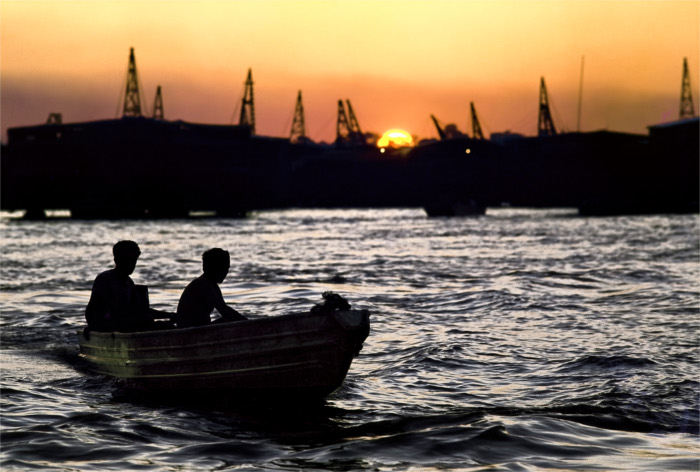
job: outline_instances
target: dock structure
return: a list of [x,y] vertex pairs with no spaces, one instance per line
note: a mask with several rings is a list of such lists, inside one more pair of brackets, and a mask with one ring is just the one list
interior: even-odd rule
[[687,60],[683,68],[680,120],[649,127],[648,135],[606,131],[556,133],[543,77],[540,84],[538,136],[524,136],[513,133],[494,133],[486,140],[471,101],[471,134],[461,133],[454,124],[444,125],[431,115],[441,139],[428,139],[414,147],[384,152],[367,141],[349,100],[339,100],[335,146],[311,142],[306,136],[301,90],[297,96],[295,114],[289,138],[255,135],[252,69],[248,69],[240,114],[240,125],[216,125],[164,120],[162,88],[158,86],[152,114],[148,113],[138,78],[133,47],[131,47],[122,116],[111,119],[66,124],[59,113],[52,113],[45,124],[9,128],[0,163],[0,208],[7,211],[24,210],[27,218],[46,216],[45,210],[68,210],[73,218],[100,219],[145,218],[177,218],[206,213],[222,217],[241,217],[254,210],[300,207],[342,208],[415,207],[448,209],[441,214],[483,213],[484,208],[505,203],[514,207],[576,207],[584,215],[698,212],[698,120],[692,98]]

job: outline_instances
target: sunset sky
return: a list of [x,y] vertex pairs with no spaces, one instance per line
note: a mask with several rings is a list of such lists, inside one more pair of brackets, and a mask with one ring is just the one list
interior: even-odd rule
[[645,133],[648,125],[678,118],[683,58],[688,57],[696,112],[698,108],[700,2],[696,0],[376,0],[372,1],[308,0],[167,1],[145,0],[0,0],[1,121],[3,140],[9,127],[44,123],[50,112],[62,112],[64,123],[120,117],[130,46],[135,48],[138,71],[148,112],[152,111],[156,87],[162,85],[166,119],[218,124],[236,123],[248,67],[254,72],[257,134],[288,137],[298,90],[303,90],[307,134],[314,140],[334,140],[337,100],[349,98],[362,129],[380,134],[391,128],[405,129],[420,139],[437,136],[429,114],[469,131],[469,101],[474,102],[485,133],[509,131],[532,135],[536,134],[540,76],[545,76],[556,127],[575,132],[582,56],[585,56],[581,130],[601,129]]

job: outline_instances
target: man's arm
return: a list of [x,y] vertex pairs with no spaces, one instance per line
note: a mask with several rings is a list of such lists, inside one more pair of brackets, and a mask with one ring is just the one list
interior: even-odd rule
[[170,319],[174,317],[175,315],[174,313],[166,312],[158,310],[151,308],[150,307],[148,311],[150,315],[150,316],[155,319]]
[[149,301],[148,286],[134,284],[132,295],[133,309],[138,312],[142,313],[151,320],[160,319],[169,319],[175,316],[174,314],[161,311],[151,308]]
[[222,318],[228,321],[236,321],[247,320],[247,318],[226,304],[220,289],[217,284],[215,287],[216,288],[214,296],[214,308],[218,311]]
[[247,320],[247,318],[228,305],[224,304],[225,305],[221,307],[217,307],[217,310],[225,320],[230,321],[238,321]]

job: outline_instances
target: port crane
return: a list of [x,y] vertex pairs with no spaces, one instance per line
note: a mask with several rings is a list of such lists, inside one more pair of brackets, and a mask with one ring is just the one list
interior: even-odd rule
[[127,75],[125,96],[123,108],[123,117],[138,117],[142,116],[141,109],[141,104],[138,79],[135,59],[134,48],[130,48],[130,52]]
[[472,127],[472,137],[475,139],[485,139],[479,122],[473,102],[470,102],[471,115]]
[[252,69],[249,69],[247,76],[242,104],[239,121],[239,125],[250,126],[252,134],[255,134],[255,122],[254,101],[253,90]]
[[157,87],[156,94],[154,102],[153,111],[153,118],[159,120],[164,120],[164,112],[162,94],[161,87],[159,84]]
[[305,125],[304,110],[302,100],[302,93],[299,89],[296,103],[294,115],[290,135],[290,142],[295,143],[308,140],[305,130]]
[[443,126],[439,120],[432,114],[430,116],[437,130],[439,136],[439,140],[447,140],[457,138],[463,138],[468,137],[466,134],[461,132],[455,124],[448,124]]
[[437,130],[438,134],[440,140],[445,140],[447,137],[444,130],[443,129],[438,120],[432,113],[430,116]]
[[357,119],[352,108],[350,101],[346,100],[347,107],[348,113],[348,119],[349,123],[350,131],[355,139],[359,138],[362,141],[364,141],[363,133],[362,133]]
[[365,139],[351,105],[350,101],[346,100],[348,112],[346,113],[345,107],[342,100],[338,100],[338,116],[336,130],[336,145],[353,145],[360,146],[365,144]]
[[683,72],[681,96],[679,119],[691,118],[695,117],[694,105],[692,97],[689,69],[688,70],[687,58],[684,58],[683,65]]
[[557,134],[552,118],[549,106],[547,92],[545,84],[544,77],[541,77],[540,92],[538,126],[538,137],[548,136],[552,136]]

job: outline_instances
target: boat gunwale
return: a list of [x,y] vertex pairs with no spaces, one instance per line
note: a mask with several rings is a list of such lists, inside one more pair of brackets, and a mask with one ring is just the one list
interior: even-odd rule
[[[98,350],[105,351],[121,352],[128,351],[153,351],[166,349],[179,348],[184,346],[191,347],[203,347],[221,345],[225,345],[237,338],[230,338],[210,341],[195,342],[184,344],[165,344],[154,346],[140,346],[131,344],[127,346],[106,346],[92,343],[86,339],[86,342],[81,343],[81,346]],[[244,336],[239,338],[243,338],[247,341],[263,341],[280,337],[284,335],[277,333],[265,334],[257,336]],[[296,331],[288,336],[309,334],[320,331],[318,328],[301,331]],[[157,333],[163,331],[152,331],[148,333]],[[176,330],[167,330],[171,332]]]
[[[336,313],[351,312],[369,312],[364,309],[352,309],[335,312],[324,313],[298,312],[272,316],[262,316],[245,320],[222,323],[211,323],[207,325],[194,327],[132,332],[121,332],[117,331],[109,332],[89,330],[90,337],[95,336],[99,338],[126,339],[156,338],[172,337],[183,334],[195,333],[199,331],[205,332],[211,330],[228,330],[234,328],[259,324],[263,325],[270,324],[276,324],[282,321],[292,320],[296,318],[313,317],[325,317],[330,316],[339,323],[342,323],[334,316]],[[84,330],[89,328],[84,327],[77,330],[78,335],[82,335]]]

